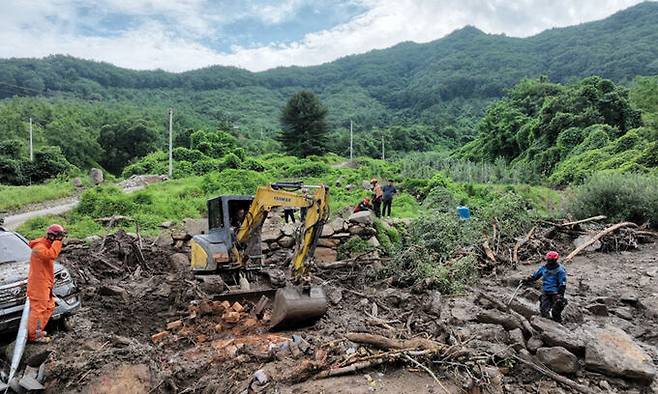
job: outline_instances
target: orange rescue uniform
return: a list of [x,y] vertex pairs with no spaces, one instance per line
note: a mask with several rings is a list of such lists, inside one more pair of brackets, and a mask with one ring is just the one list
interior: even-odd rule
[[42,333],[55,308],[55,301],[52,292],[54,285],[54,266],[55,260],[61,252],[62,243],[59,239],[52,242],[46,238],[39,238],[28,243],[32,251],[29,269],[27,289],[27,295],[30,301],[30,311],[28,323],[28,340],[33,341],[37,338],[37,327]]

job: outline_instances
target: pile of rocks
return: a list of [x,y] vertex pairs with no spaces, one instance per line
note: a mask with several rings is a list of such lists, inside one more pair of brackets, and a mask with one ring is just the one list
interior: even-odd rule
[[[483,308],[478,310],[473,310],[477,324],[473,327],[473,333],[477,332],[477,339],[472,345],[477,348],[488,348],[489,352],[503,358],[510,358],[517,354],[526,359],[532,359],[559,374],[579,379],[587,374],[601,374],[607,376],[610,382],[634,382],[641,386],[652,384],[657,372],[652,358],[657,356],[655,347],[637,341],[624,330],[608,322],[598,321],[575,322],[564,325],[539,316],[531,301],[521,298],[512,302],[506,310],[501,310],[501,305],[488,297],[481,297],[479,302]],[[607,390],[609,383],[605,379],[598,382],[602,389]]]
[[[371,246],[376,247],[380,246],[376,237],[377,231],[374,227],[374,216],[371,211],[365,211],[352,214],[347,218],[338,217],[325,224],[317,245],[314,256],[317,262],[333,262],[337,260],[337,248],[351,238],[356,236],[368,242]],[[280,219],[275,213],[264,223],[261,238],[261,244],[262,252],[270,259],[276,260],[278,256],[288,253],[295,245],[295,239],[303,228],[300,224],[280,224]]]

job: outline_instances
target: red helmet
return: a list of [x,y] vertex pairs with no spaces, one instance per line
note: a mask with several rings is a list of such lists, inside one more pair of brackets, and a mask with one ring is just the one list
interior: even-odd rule
[[365,197],[367,198],[364,198],[363,202],[367,204],[370,202],[369,198]]
[[47,235],[51,235],[57,237],[66,234],[66,230],[65,229],[62,225],[56,224],[51,224],[47,229]]
[[548,251],[545,256],[546,260],[558,260],[559,258],[560,257],[558,252],[554,251]]

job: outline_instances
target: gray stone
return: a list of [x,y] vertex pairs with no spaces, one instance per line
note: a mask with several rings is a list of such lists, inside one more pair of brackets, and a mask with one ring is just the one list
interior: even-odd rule
[[537,316],[535,316],[530,320],[531,326],[540,332],[542,341],[549,346],[561,346],[576,354],[582,354],[585,349],[585,342],[580,332],[578,331],[571,330],[554,321]]
[[[574,249],[579,247],[583,244],[588,242],[592,240],[592,236],[588,235],[582,235],[573,240]],[[585,248],[584,251],[595,251],[600,249],[602,245],[600,241],[598,240],[592,244]]]
[[112,285],[104,285],[99,288],[98,292],[100,295],[113,297],[118,296],[124,299],[125,300],[127,300],[128,296],[127,291],[121,287]]
[[509,343],[514,349],[518,351],[526,348],[525,339],[522,330],[518,328],[514,329],[509,331]]
[[367,227],[360,225],[354,225],[356,226],[351,226],[349,229],[349,233],[353,235],[358,235],[364,237],[369,237],[375,235],[376,235],[377,231],[373,228],[371,227]]
[[441,315],[443,304],[442,294],[438,291],[431,291],[428,295],[423,305],[423,309],[426,313],[434,315],[440,317]]
[[275,241],[281,236],[281,232],[280,229],[276,228],[272,228],[262,232],[261,235],[261,240],[264,242],[270,242]]
[[295,244],[295,240],[293,237],[287,236],[282,236],[278,241],[278,243],[281,247],[286,248],[290,248],[294,246]]
[[384,301],[388,304],[394,307],[404,306],[407,301],[409,300],[410,296],[407,292],[402,292],[396,289],[392,288],[388,288],[378,292],[378,298]]
[[76,187],[82,187],[83,185],[82,181],[80,177],[75,177],[74,179],[73,177],[72,184]]
[[362,185],[361,185],[364,190],[371,190],[372,188],[372,183],[371,185],[370,181],[364,180],[363,182],[362,180]]
[[537,350],[536,354],[538,359],[552,370],[562,374],[571,374],[576,373],[579,367],[578,362],[578,358],[573,354],[564,348],[562,347],[542,347]]
[[84,237],[84,241],[90,244],[101,240],[102,239],[100,236],[96,235],[92,235],[85,238]]
[[633,319],[633,312],[631,308],[627,307],[618,307],[620,308],[616,308],[611,311],[612,313],[613,314],[621,318],[629,321]]
[[651,382],[656,374],[656,369],[650,356],[624,331],[614,326],[608,325],[602,328],[595,327],[589,332],[590,338],[587,344],[585,356],[585,365],[588,370],[600,372],[609,376],[622,377],[628,379],[634,379],[645,382]]
[[641,302],[644,307],[644,314],[648,317],[652,319],[658,319],[658,295],[653,295],[642,299]]
[[338,217],[325,226],[329,226],[333,229],[334,233],[338,233],[347,231],[348,227],[347,222],[342,218]]
[[530,352],[534,354],[540,348],[544,346],[543,342],[539,336],[533,336],[528,340],[527,344],[527,348]]
[[97,168],[91,168],[90,173],[90,177],[93,184],[96,185],[101,184],[104,180],[103,174],[102,170],[101,170]]
[[509,335],[507,331],[501,326],[497,324],[478,324],[474,331],[476,339],[483,341],[498,343],[509,343]]
[[208,223],[207,219],[194,219],[188,218],[183,220],[183,224],[185,232],[188,236],[192,237],[196,235],[205,234],[208,232]]
[[380,243],[377,238],[373,236],[374,237],[369,238],[367,242],[368,244],[369,245],[375,248],[379,248],[381,246]]
[[592,315],[597,316],[608,316],[608,310],[606,305],[604,304],[599,304],[597,303],[586,306],[586,308]]
[[171,231],[166,230],[168,231],[163,231],[158,235],[154,241],[155,245],[162,248],[168,247],[172,245],[173,244],[173,240]]
[[360,211],[362,212],[353,213],[348,219],[349,222],[354,223],[365,225],[369,226],[373,224],[374,219],[374,215],[373,212],[369,211]]
[[332,238],[319,238],[318,241],[317,245],[322,247],[335,248],[340,244],[340,240]]
[[330,237],[334,234],[334,230],[333,227],[327,224],[325,224],[322,229],[321,236],[326,238]]
[[296,230],[296,228],[295,224],[291,223],[286,223],[281,229],[282,233],[286,236],[293,236]]
[[496,309],[487,309],[481,311],[477,314],[476,319],[478,322],[485,323],[498,324],[504,327],[506,330],[521,329],[522,325],[520,321],[512,316],[508,314],[502,312]]
[[510,308],[523,316],[527,319],[531,319],[533,316],[538,315],[537,304],[530,301],[522,297],[517,297],[509,304]]
[[162,228],[168,229],[172,227],[173,227],[174,223],[173,221],[165,221],[158,226]]
[[314,256],[317,261],[322,262],[335,262],[337,259],[337,254],[336,250],[329,248],[321,247],[317,247],[315,250]]

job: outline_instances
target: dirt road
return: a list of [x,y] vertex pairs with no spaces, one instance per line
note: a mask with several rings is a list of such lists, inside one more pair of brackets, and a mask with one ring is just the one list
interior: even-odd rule
[[41,204],[42,208],[35,208],[26,212],[19,213],[7,216],[4,219],[4,227],[11,230],[14,230],[22,224],[31,219],[34,218],[47,215],[55,215],[67,212],[74,208],[79,202],[79,197],[72,197],[70,198],[53,201],[47,203]]

